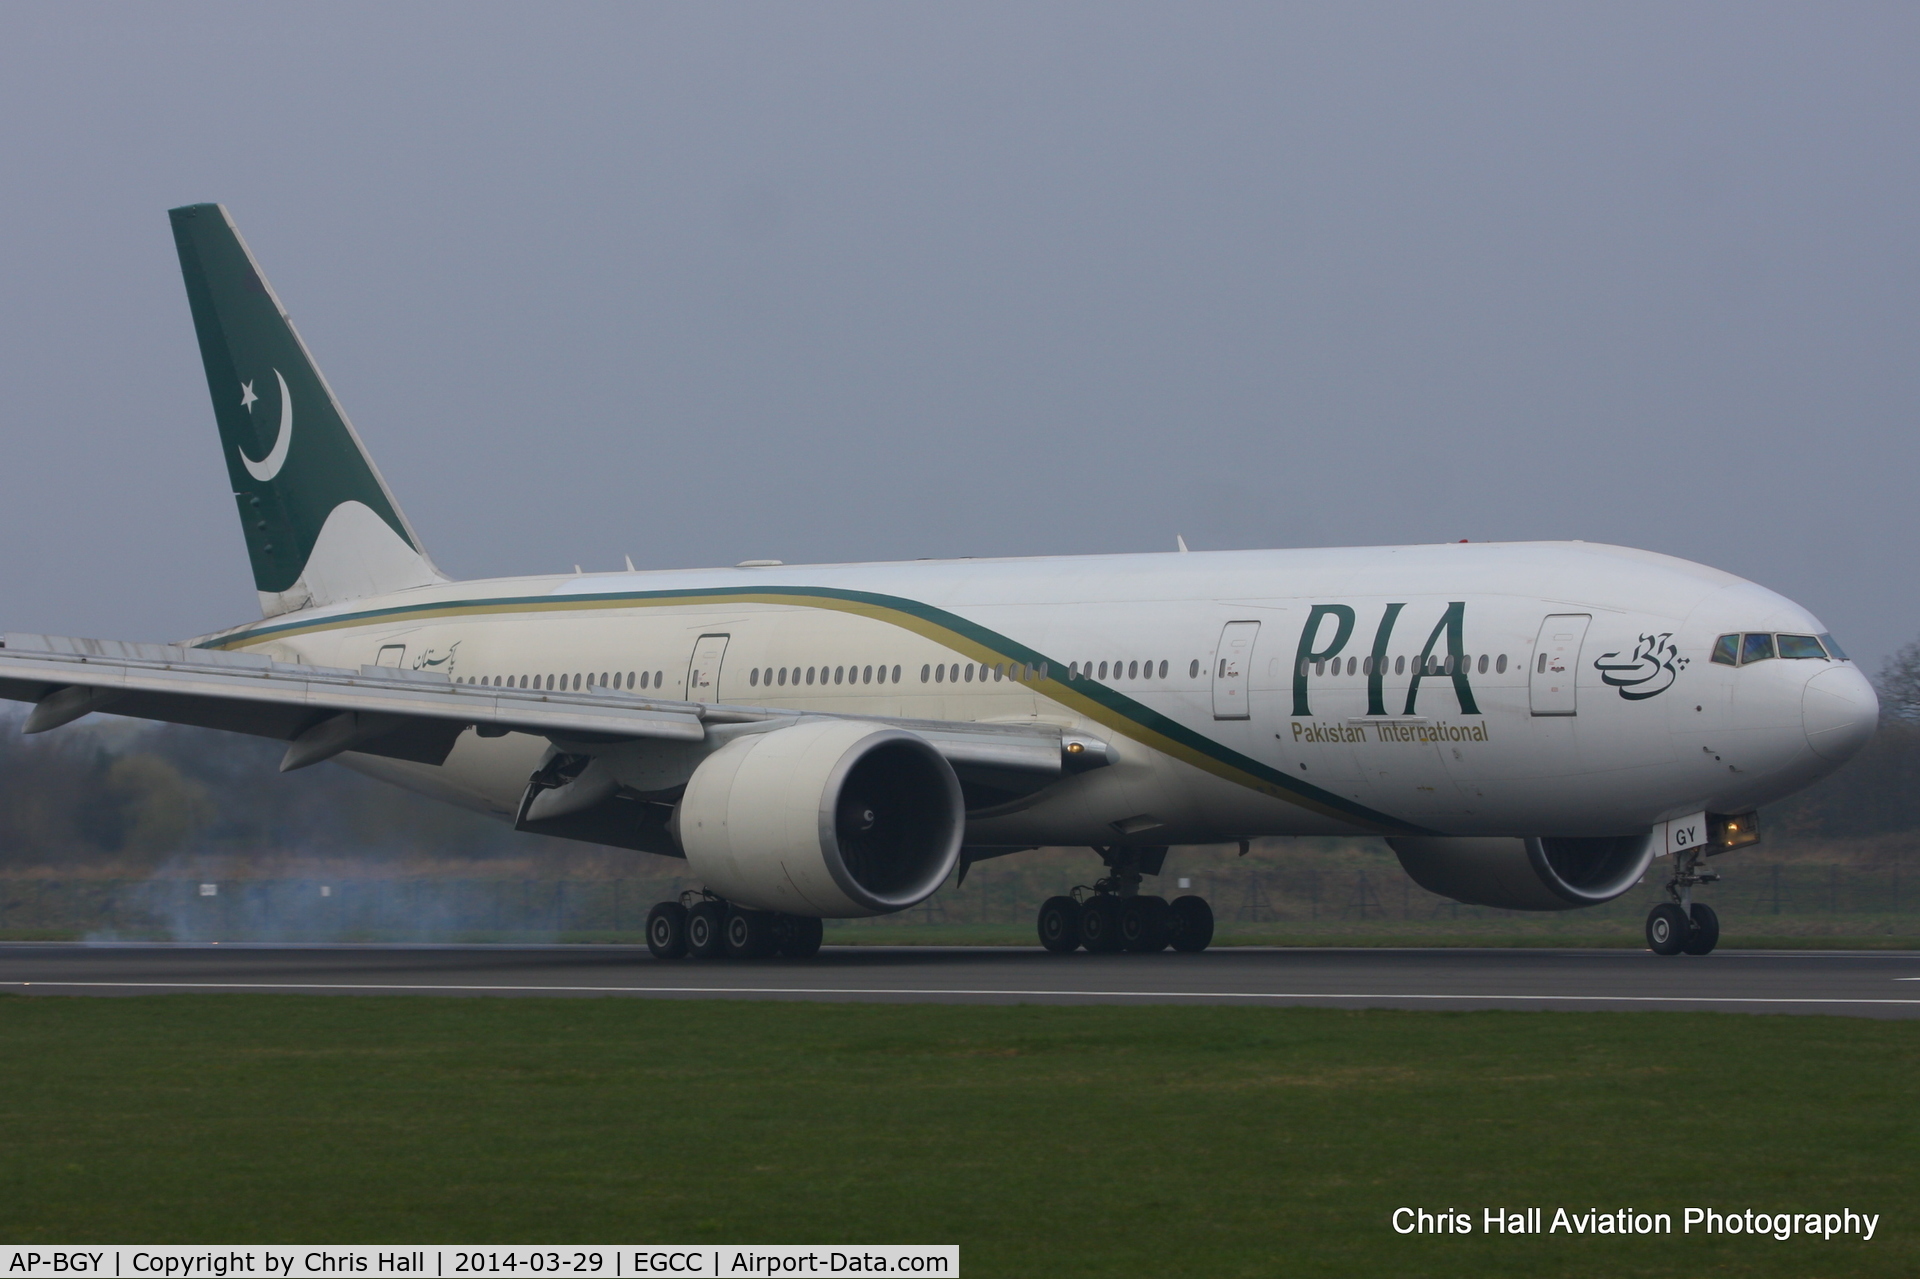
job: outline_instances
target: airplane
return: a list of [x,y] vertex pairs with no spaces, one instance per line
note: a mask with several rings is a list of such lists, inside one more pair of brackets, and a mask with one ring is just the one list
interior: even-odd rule
[[814,955],[826,920],[908,910],[978,862],[1050,845],[1093,849],[1105,873],[1039,907],[1037,937],[1051,952],[1203,951],[1215,928],[1205,899],[1152,892],[1170,845],[1228,844],[1275,836],[1382,836],[1421,887],[1464,903],[1538,912],[1592,907],[1626,894],[1664,858],[1665,898],[1646,917],[1647,946],[1662,955],[1711,953],[1720,922],[1693,890],[1720,878],[1710,859],[1758,841],[1755,810],[1827,775],[1863,747],[1878,722],[1875,690],[1811,612],[1752,581],[1664,554],[1579,541],[1197,552],[807,565],[761,560],[709,569],[598,572],[455,582],[434,566],[223,206],[201,203],[169,213],[262,617],[172,645],[7,632],[0,650],[0,697],[33,704],[23,731],[46,732],[97,711],[284,740],[283,771],[328,761],[532,832],[680,860],[702,888],[651,908],[645,939],[660,959]]

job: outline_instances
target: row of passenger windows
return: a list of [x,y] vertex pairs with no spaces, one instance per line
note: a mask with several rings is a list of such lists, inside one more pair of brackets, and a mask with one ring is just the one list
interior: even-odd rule
[[[1093,661],[1069,663],[1068,680],[1088,679],[1107,680],[1111,669],[1111,679],[1167,678],[1170,663],[1163,659],[1156,664],[1153,660],[1136,661],[1101,661],[1096,665]],[[1200,663],[1196,660],[1190,664],[1190,677],[1197,677]]]
[[970,682],[981,682],[1008,680],[1027,682],[1048,678],[1048,664],[1031,665],[1019,663],[986,664],[956,663],[923,666],[920,675],[921,683]]
[[601,687],[615,689],[659,689],[663,683],[663,672],[620,672],[584,673],[506,676],[458,677],[453,682],[488,686],[555,691],[577,691],[583,688]]
[[[1363,658],[1352,657],[1313,662],[1302,660],[1298,674],[1331,675],[1374,675],[1376,658],[1368,656]],[[1450,675],[1476,670],[1476,660],[1473,655],[1433,654],[1427,658],[1425,675]],[[1477,672],[1484,675],[1490,671],[1503,674],[1508,668],[1508,655],[1480,654],[1477,659]],[[1406,674],[1409,660],[1402,655],[1390,660],[1383,656],[1379,660],[1380,673]],[[1412,664],[1417,671],[1421,663],[1416,657]]]
[[748,673],[750,686],[773,686],[828,684],[863,684],[900,682],[901,666],[859,666],[755,668]]
[[1825,659],[1848,660],[1830,635],[1813,636],[1801,634],[1742,633],[1722,635],[1717,639],[1711,657],[1711,662],[1728,665],[1744,665],[1775,658],[1792,659]]

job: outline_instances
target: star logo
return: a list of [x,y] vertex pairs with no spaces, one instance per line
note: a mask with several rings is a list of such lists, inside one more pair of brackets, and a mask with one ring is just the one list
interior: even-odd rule
[[253,389],[253,383],[250,381],[242,384],[242,397],[241,404],[250,414],[252,405],[258,398]]

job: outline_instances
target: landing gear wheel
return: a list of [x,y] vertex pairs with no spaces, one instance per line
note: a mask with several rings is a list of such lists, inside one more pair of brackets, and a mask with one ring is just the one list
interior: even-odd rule
[[1119,931],[1124,949],[1139,953],[1157,952],[1166,948],[1171,940],[1167,926],[1170,908],[1164,898],[1143,895],[1122,900],[1119,916]]
[[795,959],[811,958],[819,952],[823,937],[823,922],[820,918],[784,915],[777,916],[775,923],[775,948],[780,955]]
[[1688,955],[1703,956],[1710,953],[1715,947],[1719,938],[1720,927],[1716,912],[1709,906],[1703,903],[1692,903],[1690,912],[1692,925],[1683,948]]
[[723,902],[701,900],[688,910],[686,932],[689,955],[697,959],[709,959],[718,958],[725,954],[725,928],[726,908]]
[[1123,944],[1119,927],[1119,898],[1101,894],[1082,902],[1079,935],[1080,944],[1090,953],[1112,953],[1120,950]]
[[725,922],[725,949],[728,957],[738,959],[757,959],[766,957],[774,953],[774,913],[735,907],[728,912]]
[[647,916],[645,932],[648,947],[654,958],[666,960],[683,958],[687,953],[687,911],[678,901],[656,903]]
[[1076,950],[1080,944],[1081,905],[1071,897],[1057,896],[1045,900],[1040,909],[1037,922],[1040,943],[1050,952],[1064,954]]
[[1214,915],[1205,898],[1189,894],[1176,899],[1169,906],[1167,920],[1169,942],[1176,951],[1197,952],[1204,951],[1210,945],[1214,932]]
[[1680,954],[1687,943],[1692,927],[1687,914],[1676,903],[1660,903],[1651,909],[1646,921],[1645,932],[1648,948],[1658,955],[1671,956]]

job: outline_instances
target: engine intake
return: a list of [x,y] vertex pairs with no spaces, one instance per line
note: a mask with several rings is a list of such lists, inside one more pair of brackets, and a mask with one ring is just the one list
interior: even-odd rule
[[1468,904],[1517,910],[1556,911],[1601,904],[1622,895],[1641,880],[1655,852],[1655,836],[1650,832],[1633,836],[1492,838],[1472,837],[1409,837],[1388,839],[1408,875],[1425,890]]
[[738,738],[704,760],[691,776],[676,815],[676,834],[691,868],[713,892],[745,906],[820,917],[860,917],[899,911],[922,901],[940,887],[957,863],[964,829],[964,804],[954,770],[929,742],[908,732],[859,721],[819,720]]

